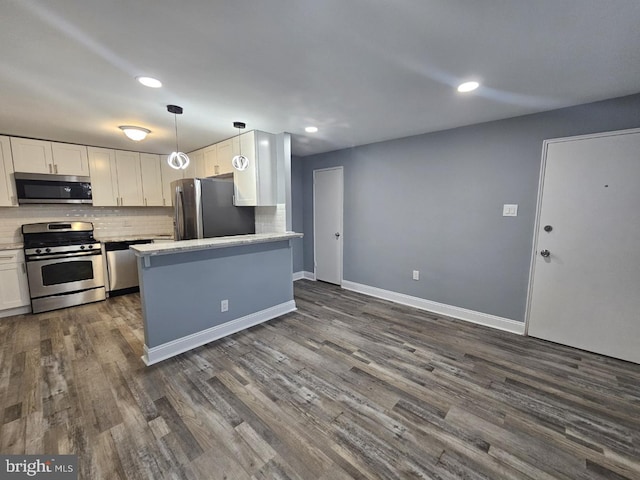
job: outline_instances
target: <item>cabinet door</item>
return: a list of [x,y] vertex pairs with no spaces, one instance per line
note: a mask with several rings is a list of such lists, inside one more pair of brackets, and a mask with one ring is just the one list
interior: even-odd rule
[[163,206],[163,190],[161,170],[160,159],[160,155],[141,153],[140,157],[142,188],[144,196],[144,202],[145,206]]
[[118,191],[117,174],[114,150],[94,147],[88,147],[88,153],[92,190],[93,206],[116,206],[119,204]]
[[37,173],[54,173],[52,152],[51,147],[51,142],[46,141],[11,137],[10,141],[11,145],[15,172]]
[[172,206],[174,201],[173,193],[170,187],[171,182],[183,178],[183,170],[178,170],[174,169],[168,165],[168,155],[161,155],[161,165],[163,189],[164,206]]
[[[207,176],[206,172],[205,157],[205,149],[201,149],[188,154],[190,161],[193,165],[195,170],[194,176],[200,178]],[[190,170],[191,164],[186,170],[186,172]]]
[[83,145],[78,145],[52,142],[51,145],[53,157],[53,173],[64,175],[89,176],[89,170],[87,152],[87,147]]
[[0,136],[0,206],[17,206],[15,184],[13,176],[14,171],[9,137]]
[[122,151],[115,151],[116,160],[117,180],[120,202],[120,206],[144,206],[144,200],[141,177],[140,158],[140,154],[136,152]]
[[234,169],[234,179],[235,205],[240,206],[253,206],[257,205],[257,173],[255,141],[254,131],[240,135],[240,144],[238,150],[233,154],[235,155],[241,152],[243,156],[247,157],[248,161],[248,165],[245,170],[239,171]]
[[[237,146],[240,141],[236,138],[226,140],[217,144],[216,143],[217,155],[217,171],[216,175],[219,175],[233,173],[234,170],[231,163],[233,156],[235,155],[234,150],[238,150]],[[234,149],[234,142],[236,146]]]
[[205,164],[204,175],[206,177],[213,176],[218,174],[217,158],[217,154],[216,145],[212,145],[203,149],[204,159],[204,166]]
[[25,265],[22,255],[22,251],[0,251],[0,310],[22,307],[30,304],[30,300]]

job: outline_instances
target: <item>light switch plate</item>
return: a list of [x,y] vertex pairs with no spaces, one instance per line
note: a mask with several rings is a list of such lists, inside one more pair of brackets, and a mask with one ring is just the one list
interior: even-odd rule
[[503,207],[503,216],[517,216],[518,206],[517,204],[504,204]]

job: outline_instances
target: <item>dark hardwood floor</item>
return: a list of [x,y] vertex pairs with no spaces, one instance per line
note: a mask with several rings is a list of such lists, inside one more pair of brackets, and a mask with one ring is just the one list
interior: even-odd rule
[[423,478],[446,479],[640,479],[640,366],[541,341],[444,318],[319,283],[299,281],[295,288],[298,311],[148,368],[141,361],[143,335],[139,299],[136,294],[60,311],[0,319],[0,390],[1,408],[0,453],[78,453],[81,479],[351,479]]

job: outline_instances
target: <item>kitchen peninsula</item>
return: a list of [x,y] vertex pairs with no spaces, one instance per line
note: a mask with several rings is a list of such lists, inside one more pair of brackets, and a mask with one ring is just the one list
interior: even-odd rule
[[131,247],[137,257],[145,341],[143,360],[148,366],[220,338],[295,310],[293,287],[291,241],[303,235],[299,233],[281,233],[253,234],[162,243],[135,245]]

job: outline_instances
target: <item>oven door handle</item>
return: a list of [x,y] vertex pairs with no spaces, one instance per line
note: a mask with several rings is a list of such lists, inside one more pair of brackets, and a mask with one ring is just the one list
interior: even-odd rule
[[101,255],[101,251],[97,250],[93,250],[95,251],[80,252],[66,253],[62,254],[44,255],[30,256],[26,258],[26,262],[32,261],[43,260],[56,259],[71,258],[76,257],[97,255]]

